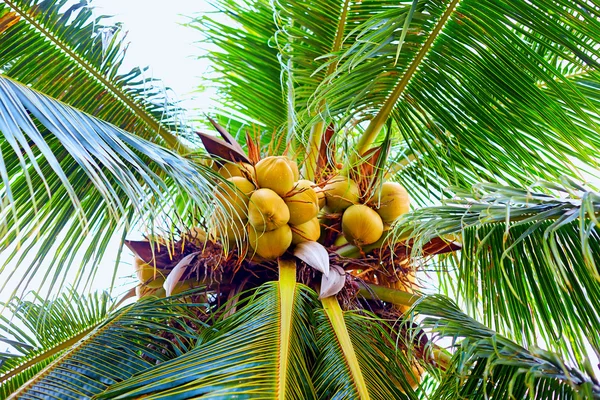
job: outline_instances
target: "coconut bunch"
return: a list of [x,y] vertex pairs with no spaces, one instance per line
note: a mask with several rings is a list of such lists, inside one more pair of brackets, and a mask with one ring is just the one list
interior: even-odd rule
[[336,239],[335,245],[349,243],[361,247],[375,243],[381,239],[385,231],[401,216],[410,210],[410,200],[406,189],[397,182],[383,182],[380,186],[372,195],[365,199],[365,194],[361,192],[359,184],[350,178],[338,175],[333,178],[324,186],[323,191],[326,203],[325,214],[333,215],[329,220],[341,217],[341,227],[342,235]]
[[[222,208],[232,217],[228,222],[227,228],[216,231],[216,237],[223,241],[228,241],[233,237],[245,236],[254,254],[270,261],[281,256],[293,245],[306,241],[317,241],[320,235],[320,226],[317,216],[320,209],[318,196],[314,183],[306,180],[299,180],[299,172],[297,164],[285,156],[269,156],[258,161],[254,166],[244,163],[225,163],[218,171],[224,177],[229,176],[226,182],[219,183],[215,191],[215,197]],[[216,218],[223,218],[221,214]]]
[[[170,295],[202,284],[219,294],[222,287],[242,281],[258,285],[276,277],[272,261],[281,258],[301,260],[299,276],[304,283],[318,290],[320,298],[337,295],[348,299],[347,305],[356,300],[358,282],[384,285],[408,291],[414,286],[414,273],[409,258],[409,244],[398,242],[385,232],[403,215],[409,211],[410,201],[407,191],[399,183],[386,181],[380,165],[384,165],[386,150],[375,149],[356,166],[346,168],[335,161],[334,144],[324,141],[321,145],[315,182],[301,178],[297,163],[286,156],[262,156],[258,140],[246,135],[246,149],[221,127],[211,120],[223,139],[208,134],[198,133],[210,157],[209,164],[216,175],[214,193],[215,211],[203,219],[212,228],[207,235],[203,229],[191,230],[171,249],[158,254],[138,254],[135,264],[140,284],[138,289],[139,295]],[[432,250],[432,255],[454,250],[443,242]],[[213,277],[214,271],[220,271],[218,277]]]

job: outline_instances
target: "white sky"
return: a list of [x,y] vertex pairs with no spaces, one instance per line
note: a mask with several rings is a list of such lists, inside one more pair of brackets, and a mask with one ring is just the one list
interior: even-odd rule
[[208,65],[205,60],[197,60],[202,53],[197,42],[200,38],[199,31],[181,25],[188,22],[193,15],[213,10],[206,1],[182,0],[92,0],[96,15],[112,15],[114,20],[123,23],[123,28],[127,33],[127,41],[130,42],[123,68],[128,70],[136,66],[149,66],[148,75],[160,79],[173,90],[170,94],[183,101],[184,107],[190,110],[196,108],[206,111],[210,106],[209,94],[192,93],[199,84],[201,76],[206,72]]

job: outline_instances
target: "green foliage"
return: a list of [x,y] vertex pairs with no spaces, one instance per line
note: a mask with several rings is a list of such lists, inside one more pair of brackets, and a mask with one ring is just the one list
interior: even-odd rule
[[68,291],[54,300],[45,300],[34,292],[32,300],[13,299],[9,304],[0,306],[6,307],[0,317],[0,341],[14,349],[0,357],[0,398],[5,398],[45,367],[65,350],[64,343],[74,344],[73,340],[80,338],[108,317],[109,312],[112,302],[107,293],[95,293],[85,296],[80,295],[74,291]]
[[215,73],[211,78],[210,86],[216,86],[219,92],[222,111],[226,116],[233,113],[234,121],[228,127],[231,132],[236,133],[240,125],[236,120],[245,123],[260,123],[261,137],[263,145],[268,145],[273,134],[279,133],[285,124],[288,113],[276,46],[272,35],[275,30],[272,11],[268,1],[242,1],[226,0],[215,4],[221,18],[203,15],[190,24],[199,31],[205,44],[212,49],[207,56],[211,63]]
[[178,146],[179,140],[169,132],[185,133],[178,106],[168,99],[163,87],[144,75],[144,71],[138,67],[126,72],[121,69],[126,49],[125,35],[119,26],[106,25],[104,16],[94,17],[94,11],[87,1],[71,2],[64,0],[11,0],[0,3],[0,18],[3,22],[0,29],[0,73],[43,93],[139,136],[173,147]]
[[429,296],[419,301],[414,307],[413,311],[421,316],[420,326],[426,328],[435,340],[451,339],[454,354],[432,398],[453,400],[458,398],[515,399],[600,399],[600,387],[589,364],[584,372],[575,369],[556,354],[532,346],[525,348],[505,338],[462,313],[453,302],[442,296]]
[[[71,346],[50,363],[48,358],[43,360],[47,366],[31,380],[12,394],[22,398],[90,398],[106,389],[110,385],[128,378],[134,374],[153,368],[158,363],[165,362],[191,350],[195,344],[197,331],[205,325],[195,317],[194,308],[201,305],[181,303],[175,299],[147,299],[125,307],[112,314],[108,319],[96,327],[76,344]],[[55,329],[68,330],[69,317],[61,316],[53,322],[61,322]],[[66,306],[62,308],[71,312],[78,309]],[[52,345],[57,345],[62,341],[58,339]],[[39,368],[34,368],[33,373]]]
[[[3,182],[0,192],[3,200],[0,233],[1,249],[11,248],[11,253],[0,270],[10,277],[16,270],[24,273],[16,275],[17,283],[7,278],[0,286],[4,289],[9,282],[15,288],[29,281],[34,275],[43,273],[42,285],[45,281],[49,289],[63,283],[73,263],[73,256],[84,244],[88,246],[81,265],[88,268],[79,272],[77,283],[94,275],[96,269],[89,269],[97,264],[114,234],[142,218],[151,223],[163,217],[180,192],[184,194],[201,209],[209,203],[211,182],[206,168],[197,165],[159,146],[81,112],[8,79],[0,77],[0,116],[0,130],[4,134],[0,139],[0,176]],[[18,266],[28,255],[32,260],[29,265]],[[11,272],[4,272],[10,265],[16,265]]]
[[[468,308],[472,316],[478,316],[488,325],[524,345],[535,345],[541,339],[554,350],[570,357],[582,367],[588,360],[587,343],[596,354],[600,354],[600,344],[597,333],[600,329],[600,319],[596,308],[600,301],[599,270],[600,238],[596,216],[600,206],[600,195],[566,180],[563,186],[541,182],[536,191],[493,185],[479,185],[472,193],[458,192],[460,197],[441,206],[421,209],[409,216],[405,224],[400,224],[399,231],[412,224],[417,229],[411,233],[417,240],[417,249],[433,237],[456,233],[463,245],[458,265],[450,261],[440,274],[441,279],[446,281],[449,294],[458,295]],[[455,273],[447,274],[455,266]]]

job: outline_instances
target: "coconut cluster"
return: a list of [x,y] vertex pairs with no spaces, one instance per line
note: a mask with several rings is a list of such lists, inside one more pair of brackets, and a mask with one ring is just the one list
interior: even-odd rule
[[225,176],[231,175],[226,181],[219,184],[215,194],[217,199],[232,218],[228,219],[228,224],[225,232],[216,232],[219,239],[242,237],[247,233],[248,242],[256,254],[266,259],[274,259],[284,254],[290,246],[307,240],[316,241],[320,235],[320,226],[317,217],[320,207],[319,196],[314,188],[315,183],[305,180],[299,180],[299,171],[296,163],[284,156],[271,156],[261,160],[252,167],[248,164],[226,164],[218,171]]
[[[364,204],[360,204],[361,195],[359,185],[348,177],[338,176],[330,180],[328,184],[324,187],[325,199],[327,207],[332,213],[342,213],[342,230],[344,239],[357,246],[363,246],[375,243],[381,238],[385,229],[399,217],[409,211],[409,197],[406,189],[396,182],[385,182]],[[336,240],[336,244],[342,244],[344,240]]]

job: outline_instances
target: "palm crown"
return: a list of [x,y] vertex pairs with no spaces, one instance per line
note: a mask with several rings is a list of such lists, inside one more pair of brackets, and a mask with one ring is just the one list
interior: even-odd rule
[[[5,304],[0,323],[0,338],[12,351],[0,355],[0,394],[14,398],[425,398],[600,398],[597,363],[600,352],[600,241],[597,218],[600,195],[579,181],[592,176],[597,163],[600,5],[593,1],[321,1],[218,1],[219,17],[204,14],[190,23],[207,43],[214,74],[206,80],[217,86],[221,107],[207,121],[217,134],[195,133],[180,120],[178,106],[163,100],[159,86],[142,79],[140,70],[122,73],[123,37],[100,18],[93,21],[87,4],[53,0],[13,0],[0,3],[0,167],[2,202],[2,248],[9,256],[0,271],[3,292],[25,288],[34,275],[44,274],[45,288],[75,287],[54,299],[14,297]],[[139,284],[121,299],[81,293],[98,272],[101,258],[115,234],[134,252]],[[124,240],[134,228],[148,233],[145,241]],[[81,267],[74,262],[76,252],[84,253]],[[137,289],[138,301],[123,306]]]

